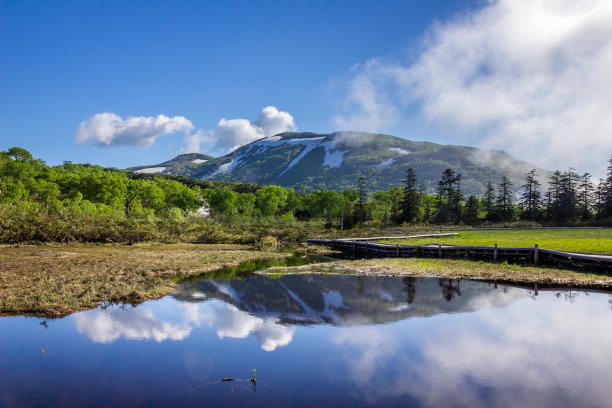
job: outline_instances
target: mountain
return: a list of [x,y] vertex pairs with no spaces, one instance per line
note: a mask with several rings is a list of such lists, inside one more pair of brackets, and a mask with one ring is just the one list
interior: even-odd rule
[[461,187],[464,193],[482,196],[488,181],[497,184],[505,174],[512,182],[517,190],[524,181],[524,174],[535,167],[543,182],[550,173],[501,151],[489,150],[463,146],[443,145],[427,142],[416,142],[388,135],[354,132],[339,132],[324,134],[289,132],[257,140],[218,158],[195,154],[181,155],[170,161],[153,166],[139,167],[129,170],[150,173],[158,172],[214,180],[262,184],[274,184],[293,188],[299,191],[311,191],[322,188],[334,190],[355,189],[359,175],[365,177],[369,191],[381,190],[402,185],[407,168],[413,167],[418,179],[430,191],[434,190],[443,171],[449,167],[462,175]]
[[195,171],[197,172],[200,167],[200,165],[215,159],[214,157],[198,153],[190,153],[186,154],[183,154],[163,163],[153,166],[140,166],[128,169],[136,173],[158,173],[182,175],[188,175]]

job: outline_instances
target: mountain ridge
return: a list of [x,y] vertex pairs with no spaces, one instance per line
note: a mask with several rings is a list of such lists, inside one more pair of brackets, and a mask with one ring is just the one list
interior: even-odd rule
[[275,184],[306,192],[322,188],[334,190],[354,189],[360,176],[366,177],[366,185],[371,192],[401,185],[408,167],[412,167],[426,190],[433,192],[443,171],[448,168],[462,174],[462,190],[467,194],[482,195],[489,180],[496,185],[505,175],[513,182],[515,191],[519,188],[527,171],[536,168],[543,183],[550,172],[516,158],[505,152],[466,146],[443,145],[425,141],[413,141],[390,135],[348,131],[325,134],[306,132],[288,132],[257,140],[240,147],[225,155],[216,158],[195,153],[183,155],[155,166],[141,166],[129,169],[131,171],[180,175],[213,180],[262,184]]

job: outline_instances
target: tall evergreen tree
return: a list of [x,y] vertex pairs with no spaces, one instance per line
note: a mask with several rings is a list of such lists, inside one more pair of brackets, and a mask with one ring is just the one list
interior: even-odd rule
[[418,215],[419,205],[419,196],[416,189],[416,176],[412,168],[408,168],[406,172],[406,178],[404,181],[401,220],[409,223],[414,221]]
[[495,199],[496,199],[495,195],[495,191],[491,181],[488,181],[487,186],[485,192],[485,198],[484,196],[485,204],[485,208],[487,212],[486,217],[487,221],[492,221],[494,218],[494,211]]
[[367,206],[368,200],[368,194],[366,186],[365,178],[361,175],[358,180],[358,190],[357,188],[358,196],[357,209],[356,214],[358,222],[364,222],[369,219]]
[[478,199],[474,196],[470,195],[467,201],[466,208],[464,216],[464,222],[469,225],[473,225],[477,223],[478,217],[479,207],[479,203]]
[[577,188],[579,180],[579,176],[575,172],[574,168],[570,168],[566,172],[562,173],[558,183],[560,183],[556,217],[556,221],[565,222],[576,219],[578,214],[578,199]]
[[[453,170],[448,167],[442,174],[442,176],[438,183],[437,193],[438,209],[437,220],[441,223],[446,223],[449,221],[450,217],[454,215],[453,209],[454,203],[454,198],[456,193],[455,189],[455,185],[457,181],[457,177]],[[446,205],[442,206],[445,200]]]
[[550,175],[548,183],[549,187],[546,194],[546,205],[547,219],[548,221],[557,220],[559,216],[560,212],[560,204],[561,196],[562,184],[561,180],[562,176],[561,172],[557,170]]
[[435,203],[436,213],[436,221],[439,223],[444,223],[446,220],[445,213],[443,205],[443,201],[445,194],[445,187],[441,178],[438,182],[436,189]]
[[602,216],[606,217],[612,217],[612,156],[609,160],[607,168],[607,175],[604,181],[603,190],[604,200]]
[[539,211],[541,204],[541,194],[539,190],[540,183],[537,179],[536,170],[533,169],[525,174],[526,182],[522,186],[523,191],[521,197],[521,203],[523,207],[523,218],[529,220],[535,220],[538,216]]
[[578,199],[580,215],[581,220],[584,221],[588,220],[591,216],[591,210],[594,206],[592,203],[594,192],[594,188],[592,183],[590,179],[591,177],[590,173],[585,173],[582,177],[579,187],[578,195]]
[[600,179],[596,189],[594,193],[595,197],[595,210],[597,218],[601,218],[604,216],[605,202],[605,184],[604,179]]
[[461,219],[462,219],[461,214],[461,204],[463,200],[463,194],[460,187],[461,174],[457,174],[455,178],[456,183],[456,187],[453,198],[454,204],[454,215],[456,223],[460,223]]
[[507,221],[512,220],[513,216],[512,191],[512,182],[504,175],[501,182],[498,187],[497,204],[497,209],[498,213],[503,221]]

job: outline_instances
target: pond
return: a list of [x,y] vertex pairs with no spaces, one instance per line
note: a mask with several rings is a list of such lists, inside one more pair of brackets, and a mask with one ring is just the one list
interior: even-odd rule
[[26,317],[0,317],[0,406],[279,406],[393,406],[480,407],[503,406],[609,406],[612,399],[612,298],[610,294],[582,291],[538,291],[483,282],[423,278],[369,277],[350,275],[302,275],[262,276],[249,273],[263,263],[185,281],[173,295],[136,306],[107,306],[54,320]]

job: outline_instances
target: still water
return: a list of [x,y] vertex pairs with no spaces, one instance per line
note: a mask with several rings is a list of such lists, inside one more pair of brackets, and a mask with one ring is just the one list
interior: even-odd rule
[[[64,319],[51,320],[23,317],[0,317],[0,406],[267,406],[346,406],[507,407],[612,406],[612,298],[609,294],[577,291],[538,291],[472,281],[327,275],[291,275],[268,277],[249,274],[243,270],[187,281],[172,295],[136,306],[114,306],[76,313]],[[256,370],[256,383],[248,381]],[[236,381],[219,381],[229,377]]]

